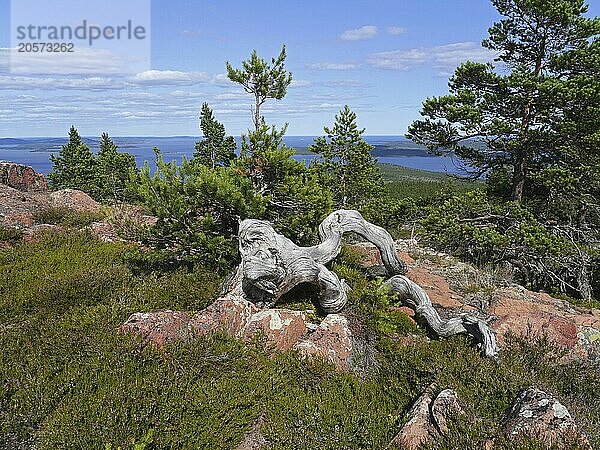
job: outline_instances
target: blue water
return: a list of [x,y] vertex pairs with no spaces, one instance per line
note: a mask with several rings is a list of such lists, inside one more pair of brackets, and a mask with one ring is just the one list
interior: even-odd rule
[[[450,158],[431,155],[423,148],[413,143],[402,136],[365,136],[365,140],[376,147],[372,154],[381,162],[393,164],[411,168],[453,174],[461,173],[460,169]],[[194,147],[199,138],[194,136],[177,136],[173,137],[113,137],[114,142],[118,145],[120,150],[134,155],[139,166],[143,165],[146,160],[153,167],[154,158],[153,147],[159,147],[166,161],[181,161],[182,156],[191,157],[194,151]],[[37,171],[46,174],[52,170],[52,164],[49,158],[51,154],[59,152],[62,145],[66,143],[67,138],[41,138],[0,138],[0,160],[7,160],[31,166]],[[284,142],[290,147],[297,149],[300,154],[294,155],[295,159],[308,162],[316,156],[312,154],[306,154],[306,148],[313,143],[314,136],[289,136],[284,138]],[[93,151],[97,151],[99,138],[83,138]]]

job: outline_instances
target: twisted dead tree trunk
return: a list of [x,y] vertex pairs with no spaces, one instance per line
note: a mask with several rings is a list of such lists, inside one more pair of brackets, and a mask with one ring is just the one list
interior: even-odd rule
[[247,219],[241,222],[239,232],[239,241],[241,261],[236,274],[227,284],[225,291],[241,295],[254,302],[271,307],[279,298],[298,284],[305,283],[316,285],[319,289],[319,304],[325,313],[337,313],[346,305],[348,285],[325,266],[341,252],[342,237],[344,233],[355,232],[378,247],[390,276],[407,272],[406,266],[397,256],[393,239],[386,230],[368,222],[356,211],[340,210],[329,215],[322,223],[319,230],[322,243],[312,247],[300,247],[284,236],[275,232],[270,223],[266,221]]
[[434,308],[429,297],[423,289],[405,276],[397,275],[388,280],[383,284],[390,289],[391,293],[397,294],[402,300],[404,304],[414,310],[418,318],[424,320],[428,329],[439,338],[448,338],[457,334],[468,334],[474,337],[486,357],[497,359],[499,351],[494,333],[489,327],[486,322],[470,315],[466,314],[446,320],[442,319]]
[[498,355],[494,334],[485,323],[469,316],[443,321],[434,309],[428,297],[422,289],[402,275],[408,271],[405,263],[398,258],[394,241],[386,230],[368,222],[355,210],[338,210],[329,215],[318,228],[322,243],[311,247],[299,247],[289,239],[275,231],[269,222],[252,219],[241,221],[239,232],[239,245],[241,261],[236,272],[224,287],[224,294],[238,295],[261,306],[271,307],[287,292],[301,283],[313,284],[319,288],[319,305],[325,313],[337,313],[346,306],[349,286],[325,266],[340,253],[344,233],[353,232],[375,245],[379,250],[388,275],[392,278],[386,283],[396,292],[402,294],[406,301],[425,317],[431,329],[440,337],[447,337],[459,333],[470,333],[484,345],[484,353],[488,356]]

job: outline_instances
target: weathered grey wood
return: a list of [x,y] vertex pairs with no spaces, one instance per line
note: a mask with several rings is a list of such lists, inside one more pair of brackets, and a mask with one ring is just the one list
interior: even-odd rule
[[486,356],[497,358],[498,350],[494,334],[484,321],[465,314],[448,320],[441,319],[426,293],[416,284],[402,275],[408,271],[405,263],[398,258],[394,241],[386,230],[368,222],[355,210],[338,210],[329,215],[318,227],[322,243],[311,247],[299,247],[286,237],[276,232],[268,221],[246,219],[240,223],[239,242],[241,261],[237,271],[225,286],[224,293],[239,295],[262,306],[272,307],[284,294],[301,283],[309,283],[319,287],[319,304],[325,313],[336,313],[343,309],[347,302],[348,285],[325,266],[340,253],[344,233],[354,232],[375,245],[379,250],[388,275],[392,277],[385,284],[394,292],[400,294],[406,304],[425,320],[428,326],[437,337],[446,338],[459,333],[469,333],[480,343]]
[[311,247],[299,247],[283,235],[276,233],[269,222],[252,219],[241,221],[239,232],[239,243],[241,262],[237,272],[227,285],[226,292],[235,292],[255,302],[271,306],[283,295],[294,287],[302,283],[310,283],[319,287],[321,308],[327,313],[339,312],[347,302],[347,284],[324,266],[340,253],[343,233],[354,232],[375,245],[380,251],[389,275],[406,273],[406,265],[397,257],[394,241],[387,231],[366,221],[357,211],[347,210],[338,210],[327,217],[320,226],[321,244]]
[[398,258],[394,240],[386,230],[365,220],[358,211],[350,210],[338,210],[329,215],[319,226],[319,232],[322,243],[316,246],[307,248],[308,252],[315,260],[324,264],[333,260],[341,250],[341,244],[343,233],[354,232],[373,244],[379,249],[382,260],[389,276],[407,273],[406,264]]
[[398,294],[404,303],[415,311],[416,315],[421,318],[426,322],[428,328],[439,338],[447,338],[454,335],[466,333],[474,337],[479,344],[483,353],[490,358],[497,359],[499,351],[496,341],[495,335],[486,322],[477,318],[467,314],[463,314],[457,317],[446,320],[442,319],[434,308],[430,299],[424,290],[405,276],[398,275],[392,277],[384,283],[392,292]]

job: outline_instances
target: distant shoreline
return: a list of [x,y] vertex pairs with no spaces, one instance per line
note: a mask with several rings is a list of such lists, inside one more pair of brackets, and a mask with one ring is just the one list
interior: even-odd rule
[[[418,145],[401,135],[370,135],[363,138],[375,148],[372,153],[380,162],[409,168],[441,173],[456,174],[461,172],[451,159],[430,154],[425,147]],[[154,147],[159,147],[166,160],[181,161],[182,157],[192,158],[196,142],[203,138],[196,136],[176,136],[168,137],[146,136],[119,136],[112,138],[121,151],[133,154],[139,167],[147,160],[151,168],[154,168]],[[57,137],[0,138],[0,160],[6,160],[32,166],[36,171],[46,174],[51,171],[52,165],[49,158],[51,154],[57,153],[66,142],[68,137]],[[314,141],[315,136],[285,136],[283,140],[286,145],[296,151],[294,158],[309,163],[316,155],[307,150]],[[99,137],[82,137],[84,141],[94,153],[98,150]],[[238,136],[236,140],[239,149],[241,140]]]

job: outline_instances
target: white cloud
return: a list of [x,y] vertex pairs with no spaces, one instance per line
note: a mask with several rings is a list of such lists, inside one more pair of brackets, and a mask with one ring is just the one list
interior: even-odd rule
[[492,61],[497,54],[481,47],[480,44],[473,42],[461,42],[426,48],[417,48],[375,53],[368,56],[367,62],[374,67],[385,69],[405,71],[421,66],[428,66],[446,71],[452,70],[465,61],[486,62]]
[[204,72],[189,72],[170,70],[149,70],[147,71],[141,72],[131,77],[129,81],[135,84],[142,85],[164,86],[167,85],[193,85],[203,83],[209,83],[215,78]]
[[356,89],[363,89],[369,87],[369,84],[361,81],[355,80],[333,80],[331,81],[327,81],[320,83],[324,86],[328,88]]
[[106,77],[91,77],[81,78],[59,77],[38,77],[16,76],[8,75],[10,76],[0,76],[0,87],[4,89],[24,90],[41,89],[48,90],[69,89],[73,90],[96,91],[119,89],[123,87],[123,83],[115,79]]
[[361,40],[370,39],[376,36],[378,32],[378,27],[370,25],[366,25],[356,29],[346,30],[340,35],[340,39],[346,41],[356,41]]
[[313,83],[309,82],[311,81],[303,80],[296,80],[294,78],[289,86],[291,88],[303,88],[311,86]]
[[312,70],[335,70],[342,71],[351,70],[355,69],[359,67],[359,65],[354,63],[334,63],[328,62],[330,63],[318,63],[308,64],[307,67]]
[[407,30],[406,28],[395,26],[391,26],[387,28],[387,30],[388,34],[393,35],[399,35],[404,34]]

